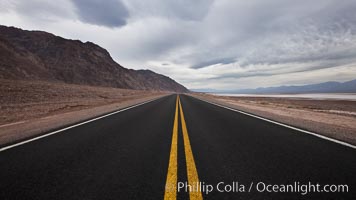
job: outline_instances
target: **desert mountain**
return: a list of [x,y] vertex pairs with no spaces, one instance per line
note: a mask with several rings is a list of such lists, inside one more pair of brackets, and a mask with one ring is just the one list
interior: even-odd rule
[[333,81],[307,85],[297,86],[288,86],[270,87],[260,88],[249,90],[241,90],[240,93],[262,93],[260,94],[269,93],[282,93],[280,94],[287,93],[355,93],[356,91],[356,80],[350,80],[352,81],[342,82],[335,82]]
[[181,92],[188,92],[186,88],[168,77],[153,72],[148,70],[135,70],[124,68],[113,60],[107,50],[91,42],[82,42],[78,40],[68,40],[43,31],[27,31],[12,27],[0,26],[0,78],[4,79],[27,80],[39,80],[98,86],[102,86],[131,89],[148,90],[155,90]]
[[287,94],[310,93],[356,93],[356,79],[351,81],[343,82],[337,82],[333,81],[307,85],[295,86],[290,86],[268,87],[262,87],[254,89],[229,90],[223,90],[203,89],[190,89],[193,91],[200,92],[221,93],[225,93],[248,94]]

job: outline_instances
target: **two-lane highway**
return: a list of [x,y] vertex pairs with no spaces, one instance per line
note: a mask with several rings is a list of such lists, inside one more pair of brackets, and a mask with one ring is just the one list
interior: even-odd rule
[[[171,95],[142,105],[21,145],[0,152],[0,199],[176,199],[323,199],[354,199],[356,183],[356,153],[355,149],[300,132],[210,104],[186,95]],[[296,182],[302,184],[310,182],[314,184],[339,184],[348,185],[348,192],[313,192],[303,195],[299,192],[258,192],[255,185],[259,183],[284,185]],[[216,188],[208,194],[203,191],[184,191],[184,187],[177,191],[180,184],[193,185],[199,181],[202,190],[207,185],[215,185],[222,182],[220,189],[224,189],[223,185],[234,184],[241,191],[219,192]],[[240,189],[245,186],[252,187],[250,192]]]

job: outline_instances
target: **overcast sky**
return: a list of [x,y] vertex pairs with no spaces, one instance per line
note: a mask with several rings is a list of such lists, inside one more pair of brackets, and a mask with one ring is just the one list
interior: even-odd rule
[[356,0],[212,0],[61,0],[60,2],[51,0],[0,0],[0,24],[32,30],[44,30],[66,38],[94,42],[107,49],[116,61],[127,68],[148,69],[169,76],[189,88],[239,89],[283,85],[295,85],[334,81],[346,81],[356,78]]

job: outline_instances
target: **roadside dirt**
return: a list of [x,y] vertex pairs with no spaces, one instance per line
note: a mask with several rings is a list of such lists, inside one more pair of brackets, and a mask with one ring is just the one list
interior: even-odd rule
[[0,79],[0,146],[52,130],[113,111],[136,104],[163,96],[169,94],[164,92],[141,91],[102,87],[98,87],[36,81],[30,81],[10,80]]

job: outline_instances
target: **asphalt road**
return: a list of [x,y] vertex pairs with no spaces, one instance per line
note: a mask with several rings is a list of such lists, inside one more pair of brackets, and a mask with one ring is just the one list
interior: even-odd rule
[[[164,199],[237,199],[355,199],[356,185],[356,150],[342,145],[216,106],[185,95],[180,95],[180,101],[174,94],[125,111],[37,140],[0,152],[0,199]],[[317,185],[348,185],[348,192],[312,192],[302,195],[305,183]],[[185,187],[178,189],[175,183],[193,185],[199,181],[201,185],[199,190],[185,191]],[[281,186],[299,184],[299,192],[281,192]],[[279,192],[266,192],[267,185],[277,185]],[[219,190],[230,190],[229,185],[235,182],[235,191],[219,192],[216,187],[219,182]],[[210,185],[215,188],[206,195],[206,190]]]

